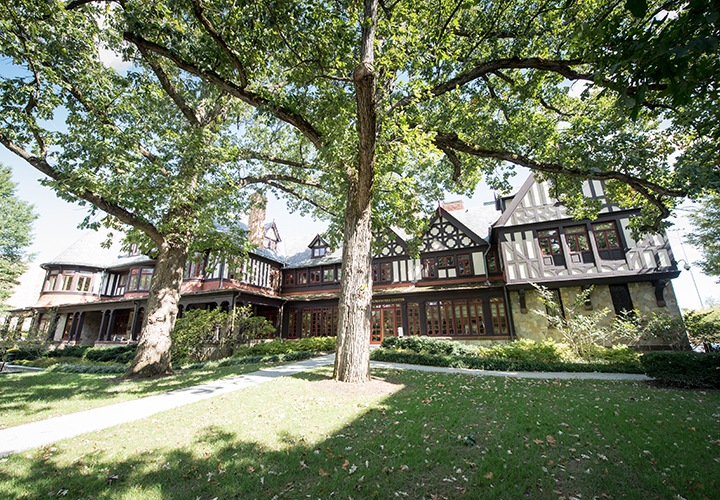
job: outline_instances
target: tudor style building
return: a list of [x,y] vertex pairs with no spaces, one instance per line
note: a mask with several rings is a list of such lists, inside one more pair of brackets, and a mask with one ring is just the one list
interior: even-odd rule
[[[548,186],[530,177],[515,195],[498,199],[494,205],[465,209],[460,202],[442,204],[430,218],[416,257],[408,251],[409,237],[399,230],[388,229],[383,245],[373,258],[372,343],[378,343],[388,335],[419,335],[482,342],[553,338],[557,335],[535,311],[541,307],[532,282],[551,288],[562,303],[567,304],[585,287],[594,286],[587,309],[607,307],[617,313],[626,308],[680,315],[670,281],[680,274],[665,236],[649,236],[637,242],[628,230],[629,219],[637,212],[606,203],[596,221],[574,221],[549,193]],[[242,262],[217,261],[212,255],[198,254],[188,263],[180,304],[180,314],[189,309],[251,305],[256,314],[267,317],[276,327],[276,336],[288,339],[334,335],[336,329],[342,251],[331,247],[320,235],[282,240],[275,223],[264,224],[264,210],[250,214],[248,222],[251,238],[258,248]],[[134,251],[121,253],[116,245],[108,249],[102,247],[103,234],[90,233],[45,265],[46,280],[35,310],[35,322],[53,341],[93,344],[137,341],[155,261]],[[601,182],[586,182],[586,194],[605,201]]]

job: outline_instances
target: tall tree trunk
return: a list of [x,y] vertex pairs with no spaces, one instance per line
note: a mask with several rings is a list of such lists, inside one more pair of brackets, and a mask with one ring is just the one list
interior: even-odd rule
[[146,312],[135,357],[131,366],[124,376],[126,378],[146,378],[171,373],[171,335],[177,315],[181,287],[188,255],[187,243],[180,241],[166,241],[160,247],[158,258],[153,274]]
[[365,0],[362,34],[361,60],[353,75],[358,109],[358,129],[359,145],[357,170],[348,169],[349,192],[345,217],[342,272],[334,379],[342,382],[363,383],[369,380],[369,348],[371,328],[370,318],[372,293],[371,262],[371,214],[375,161],[376,137],[376,74],[374,68],[374,43],[377,18],[377,0]]

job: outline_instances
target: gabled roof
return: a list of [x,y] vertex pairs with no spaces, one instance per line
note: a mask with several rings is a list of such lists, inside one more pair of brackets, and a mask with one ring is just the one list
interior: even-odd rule
[[504,226],[520,204],[529,190],[536,181],[534,175],[530,175],[523,184],[513,198],[510,204],[495,223],[492,227],[500,227]]
[[41,265],[45,268],[56,266],[75,266],[102,269],[116,268],[138,264],[155,262],[152,258],[145,255],[136,255],[128,256],[126,251],[121,250],[121,236],[116,233],[109,248],[104,248],[103,244],[108,238],[108,230],[89,230],[84,232],[83,236],[50,261]]
[[[318,235],[305,235],[303,236],[288,238],[282,242],[278,243],[278,252],[282,257],[287,266],[292,268],[316,266],[326,264],[333,264],[341,262],[342,256],[342,248],[338,248],[322,257],[313,258],[312,253],[313,243],[315,248],[328,244]],[[325,244],[319,245],[315,244],[322,241]],[[308,245],[308,241],[312,242]]]
[[443,216],[447,215],[449,220],[454,220],[458,224],[460,228],[467,232],[470,237],[470,233],[480,238],[483,242],[488,243],[492,225],[497,220],[500,215],[493,204],[484,206],[476,207],[449,212],[441,208]]

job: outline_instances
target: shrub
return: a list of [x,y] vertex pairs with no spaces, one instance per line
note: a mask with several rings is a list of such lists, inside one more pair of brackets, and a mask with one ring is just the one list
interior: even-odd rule
[[67,373],[79,373],[102,374],[121,374],[126,372],[128,368],[126,366],[114,365],[83,365],[73,364],[57,363],[46,370],[51,371]]
[[209,343],[221,344],[231,333],[232,323],[232,315],[220,309],[206,310],[188,310],[183,317],[177,319],[172,334],[171,360],[176,363],[181,363],[189,361],[201,361],[204,353],[204,344]]
[[483,356],[503,359],[526,360],[532,360],[550,362],[560,361],[562,358],[562,350],[558,344],[548,340],[541,342],[537,342],[530,340],[519,340],[509,344],[503,345],[496,345],[482,349]]
[[640,360],[641,367],[647,375],[655,378],[664,384],[685,387],[720,389],[720,353],[670,352],[654,352],[644,354]]
[[643,373],[638,363],[616,364],[594,363],[548,362],[533,360],[518,360],[483,357],[476,357],[437,355],[389,350],[382,348],[371,351],[370,356],[371,360],[432,366],[502,371],[536,371],[559,372],[598,372],[621,373]]
[[702,345],[706,352],[711,352],[720,348],[720,308],[715,308],[708,311],[695,311],[693,310],[685,312],[685,322],[690,340],[695,345]]
[[6,359],[8,356],[8,354],[14,355],[14,359],[13,364],[17,361],[24,360],[32,360],[36,359],[44,354],[45,349],[39,346],[35,347],[27,346],[29,347],[22,347],[9,349],[6,353]]
[[279,354],[297,352],[301,351],[308,352],[334,352],[336,348],[336,337],[312,337],[302,339],[295,341],[290,341],[277,339],[270,342],[263,342],[250,346],[239,347],[233,355],[235,357],[251,355],[274,354]]
[[53,357],[77,357],[82,358],[86,350],[90,349],[90,346],[77,345],[73,346],[66,346],[62,349],[57,349],[47,352],[44,356]]
[[108,348],[92,348],[87,350],[84,354],[84,358],[90,361],[103,362],[113,362],[119,364],[125,364],[133,360],[137,346],[134,344],[129,344],[127,345],[119,346]]
[[425,353],[435,355],[441,354],[446,355],[477,355],[478,351],[477,347],[466,345],[456,341],[432,338],[423,336],[410,336],[408,337],[385,337],[381,345],[382,347],[392,349],[403,349],[412,351],[418,353]]
[[617,316],[613,322],[612,331],[612,340],[621,342],[636,346],[645,343],[659,343],[669,347],[674,350],[689,350],[685,324],[680,317],[663,314],[653,313],[645,315],[640,314],[639,311],[629,311]]
[[217,367],[235,366],[244,364],[263,363],[294,361],[299,361],[313,357],[314,353],[303,351],[297,351],[284,354],[262,355],[226,358],[220,361],[211,361],[199,363],[193,363],[182,368],[186,370],[207,369]]

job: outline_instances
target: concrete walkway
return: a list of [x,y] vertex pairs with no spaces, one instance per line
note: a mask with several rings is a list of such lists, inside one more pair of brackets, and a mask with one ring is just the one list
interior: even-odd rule
[[[42,446],[90,432],[141,419],[165,411],[269,381],[285,376],[289,376],[320,367],[334,364],[334,355],[327,355],[292,364],[265,369],[247,374],[231,377],[165,393],[53,418],[41,421],[0,430],[0,457]],[[650,380],[642,375],[594,373],[505,372],[422,366],[372,361],[371,368],[410,369],[431,372],[470,374],[480,376],[494,376],[545,379]]]

